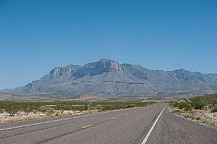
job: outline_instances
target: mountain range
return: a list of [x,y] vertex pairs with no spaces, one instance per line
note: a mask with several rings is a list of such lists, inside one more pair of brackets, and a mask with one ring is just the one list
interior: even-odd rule
[[178,96],[187,97],[217,93],[217,74],[205,74],[197,72],[192,72],[182,69],[172,71],[154,70],[147,69],[139,65],[125,64],[120,64],[116,61],[107,59],[101,59],[100,61],[89,63],[83,66],[77,65],[70,65],[63,67],[56,67],[47,74],[40,79],[32,82],[24,86],[13,89],[2,90],[9,93],[16,94],[52,95],[53,94],[63,96],[78,96],[88,94],[107,97],[139,97],[162,96]]

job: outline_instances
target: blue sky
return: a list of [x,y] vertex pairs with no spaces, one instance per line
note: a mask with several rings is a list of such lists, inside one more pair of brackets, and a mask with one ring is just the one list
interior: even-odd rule
[[116,60],[123,63],[139,64],[147,68],[152,69],[172,70],[183,68],[192,71],[197,71],[205,73],[217,73],[217,0],[90,0],[62,0],[0,0],[0,64],[1,68],[0,73],[0,89],[8,88],[12,88],[26,84],[41,77],[50,71],[54,66],[64,66],[70,64],[78,64],[82,65],[88,62],[96,61],[102,58],[107,58]]

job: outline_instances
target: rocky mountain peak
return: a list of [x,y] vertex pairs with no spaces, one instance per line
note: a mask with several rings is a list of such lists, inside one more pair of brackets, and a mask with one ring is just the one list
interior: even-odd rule
[[63,73],[63,69],[60,67],[55,67],[55,68],[51,70],[49,74],[52,75],[61,75]]
[[83,66],[74,65],[70,65],[63,67],[56,67],[50,71],[50,73],[46,75],[41,79],[30,83],[23,87],[17,88],[6,92],[18,94],[47,93],[53,93],[68,94],[72,96],[77,96],[87,94],[91,94],[101,96],[110,96],[114,97],[129,96],[137,96],[141,97],[148,96],[182,96],[201,95],[213,93],[217,93],[217,74],[205,74],[187,71],[183,69],[173,71],[151,70],[145,68],[139,65],[124,64],[120,64],[116,61],[102,58],[104,59],[99,60],[99,61],[86,64]]
[[109,59],[103,58],[99,60],[101,61],[99,62],[105,63],[110,61],[114,61]]
[[122,66],[116,61],[111,60],[107,59],[103,59],[105,58],[101,59],[100,61],[86,64],[85,63],[84,68],[91,71],[100,72],[100,71],[103,72],[118,72],[118,71],[122,72],[123,70],[122,71]]
[[65,67],[56,67],[50,71],[49,75],[56,77],[59,76],[65,75],[66,76],[70,76],[74,73],[78,71],[78,70],[82,68],[82,66],[76,65],[69,65]]

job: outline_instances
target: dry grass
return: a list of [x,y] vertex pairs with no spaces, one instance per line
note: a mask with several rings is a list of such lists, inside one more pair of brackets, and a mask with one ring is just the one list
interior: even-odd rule
[[210,112],[210,110],[196,110],[194,109],[190,111],[186,111],[182,109],[175,108],[173,107],[171,111],[173,111],[171,112],[182,116],[186,118],[189,118],[193,120],[197,120],[199,123],[203,123],[214,126],[217,126],[217,112],[213,113]]
[[93,110],[79,111],[74,111],[68,110],[70,111],[55,111],[52,113],[35,113],[35,114],[31,112],[29,113],[23,112],[19,112],[13,116],[9,116],[11,115],[8,113],[6,114],[5,112],[5,116],[0,117],[0,121],[1,123],[12,122],[20,121],[33,120],[49,118],[53,118],[57,117],[66,116],[77,115],[88,114],[98,112],[97,110]]

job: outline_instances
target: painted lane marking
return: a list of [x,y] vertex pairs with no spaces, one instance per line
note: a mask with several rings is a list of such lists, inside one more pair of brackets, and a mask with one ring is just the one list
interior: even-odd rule
[[28,127],[40,125],[45,124],[57,122],[61,121],[65,121],[73,119],[75,119],[83,117],[87,117],[96,115],[109,113],[123,111],[138,109],[142,108],[140,107],[133,107],[135,108],[125,109],[115,110],[103,112],[97,113],[92,114],[82,115],[75,117],[64,118],[60,119],[47,121],[43,122],[41,122],[30,124],[25,125],[17,126],[6,128],[1,128],[0,131],[3,131],[16,129]]
[[81,128],[83,129],[93,126],[93,124],[88,124],[90,125],[84,126]]
[[72,118],[64,118],[66,119],[61,119],[49,121],[36,123],[25,125],[17,126],[13,127],[5,128],[0,129],[0,131],[10,130],[15,129],[27,127],[40,125],[43,124],[51,123],[55,122],[64,121],[71,119],[74,119]]
[[[45,124],[57,122],[61,121],[65,121],[73,119],[77,119],[78,118],[92,116],[100,114],[105,114],[111,112],[118,111],[122,111],[122,109],[121,110],[108,111],[104,112],[97,113],[86,115],[82,115],[75,117],[63,118],[61,119],[53,120],[42,122],[30,124],[18,126],[13,127],[5,128],[0,129],[0,131],[12,130],[15,129],[28,127],[40,125]],[[125,109],[123,109],[123,110],[127,110]]]
[[118,117],[114,117],[110,119],[112,119],[112,120],[117,118]]
[[147,141],[150,135],[158,121],[163,112],[166,107],[167,106],[165,106],[160,113],[154,123],[149,131],[141,144],[146,144]]

